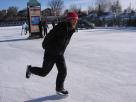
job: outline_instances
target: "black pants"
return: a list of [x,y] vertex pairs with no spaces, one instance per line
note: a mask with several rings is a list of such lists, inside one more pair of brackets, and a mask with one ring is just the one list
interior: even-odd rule
[[44,36],[47,35],[47,28],[44,28]]
[[56,80],[56,90],[61,90],[59,89],[64,88],[64,82],[67,74],[67,70],[64,57],[63,55],[57,55],[53,56],[55,55],[50,55],[46,53],[44,55],[43,65],[42,68],[38,67],[32,67],[30,70],[33,74],[38,75],[43,77],[47,75],[48,75],[48,74],[51,70],[52,69],[54,64],[56,63],[57,68],[58,70],[58,74]]

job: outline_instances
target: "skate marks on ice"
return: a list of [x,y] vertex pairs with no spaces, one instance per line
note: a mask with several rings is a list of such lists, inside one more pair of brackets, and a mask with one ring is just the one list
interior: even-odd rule
[[35,99],[27,100],[29,101],[23,101],[26,102],[42,102],[50,100],[59,100],[64,99],[68,97],[68,95],[61,95],[53,94],[55,95],[51,95],[43,97],[42,97]]

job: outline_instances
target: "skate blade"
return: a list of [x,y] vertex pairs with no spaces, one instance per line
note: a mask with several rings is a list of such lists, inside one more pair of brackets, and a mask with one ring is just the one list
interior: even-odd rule
[[56,92],[57,95],[66,97],[70,95],[68,94],[63,94],[59,92]]

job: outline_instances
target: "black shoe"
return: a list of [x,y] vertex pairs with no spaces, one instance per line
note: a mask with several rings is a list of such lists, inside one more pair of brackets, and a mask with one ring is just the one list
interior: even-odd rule
[[63,88],[59,90],[56,90],[57,94],[60,95],[68,95],[68,91]]
[[30,70],[31,66],[32,65],[28,65],[26,71],[26,77],[27,79],[30,78],[31,74]]

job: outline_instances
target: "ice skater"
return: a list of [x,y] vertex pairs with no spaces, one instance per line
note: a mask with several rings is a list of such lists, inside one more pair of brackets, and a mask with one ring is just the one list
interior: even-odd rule
[[43,61],[43,63],[42,67],[36,67],[29,65],[27,67],[26,74],[26,78],[30,78],[31,74],[34,74],[39,76],[44,77],[50,72],[53,67],[54,64],[56,64],[58,72],[58,74],[56,80],[56,92],[59,94],[64,95],[68,95],[68,91],[64,88],[64,83],[67,73],[67,69],[65,61],[64,54],[66,48],[70,41],[71,37],[75,31],[76,30],[76,26],[78,21],[78,16],[76,12],[69,12],[66,17],[66,21],[62,22],[61,22],[52,29],[45,37],[42,44],[43,49],[45,49]]
[[25,36],[26,35],[28,30],[28,26],[26,22],[22,25],[22,27],[21,36],[24,31]]

